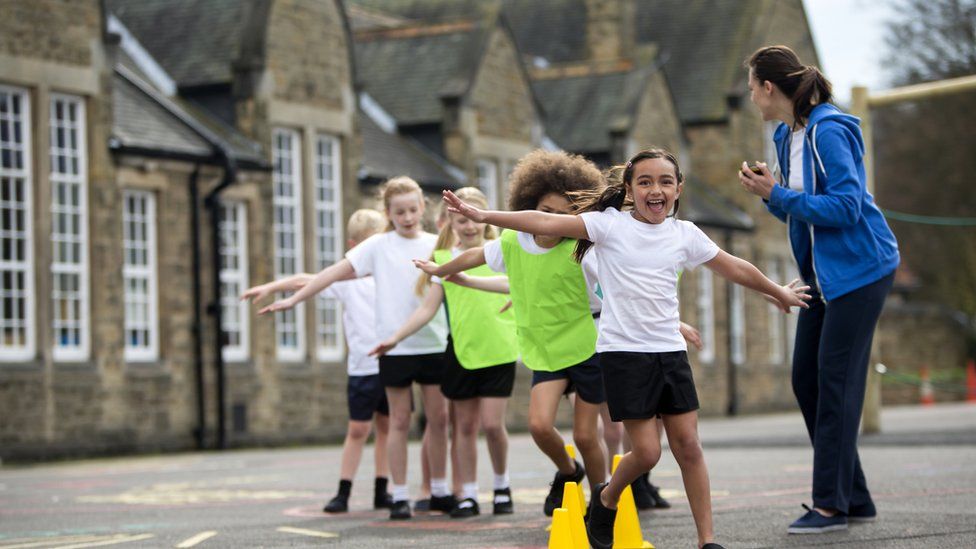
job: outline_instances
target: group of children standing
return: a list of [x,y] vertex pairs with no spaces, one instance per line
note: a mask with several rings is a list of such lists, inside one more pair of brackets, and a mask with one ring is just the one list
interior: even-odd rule
[[[626,485],[640,484],[661,455],[659,418],[681,471],[702,547],[719,548],[713,541],[708,475],[697,434],[697,397],[684,341],[696,336],[678,317],[677,282],[679,272],[702,264],[729,279],[766,295],[784,310],[805,304],[804,287],[776,285],[749,263],[723,252],[694,224],[676,219],[683,177],[673,154],[649,149],[605,175],[584,158],[560,152],[536,151],[521,159],[510,178],[510,211],[488,211],[484,196],[474,187],[443,193],[449,217],[439,236],[423,232],[424,199],[420,188],[411,178],[397,177],[384,184],[382,194],[389,230],[362,240],[343,259],[315,275],[299,275],[247,290],[243,297],[257,300],[275,292],[296,292],[261,309],[260,314],[288,309],[329,288],[345,305],[346,331],[361,329],[362,319],[350,319],[355,302],[337,288],[347,280],[374,280],[375,341],[369,354],[378,356],[378,377],[389,405],[387,447],[392,485],[392,502],[380,496],[382,464],[378,454],[375,508],[390,506],[390,519],[411,518],[406,472],[412,382],[420,384],[426,418],[425,444],[430,476],[430,508],[459,517],[478,515],[475,442],[479,428],[484,429],[495,476],[493,513],[513,512],[507,467],[506,403],[512,392],[517,358],[532,371],[528,427],[535,443],[557,468],[543,511],[548,515],[561,505],[562,484],[587,478],[592,492],[587,529],[593,547],[612,547],[616,503]],[[607,453],[597,428],[605,405],[613,422],[623,422],[630,450],[607,482]],[[570,459],[554,420],[562,397],[573,392],[573,439],[583,463]],[[358,438],[354,449],[344,448],[340,492],[325,511],[345,511],[351,480],[363,446]],[[453,460],[459,498],[449,489],[446,473],[450,416],[454,426]],[[365,410],[353,418],[353,382],[350,376],[350,432]],[[385,419],[376,414],[377,453]],[[510,229],[495,238],[493,226]],[[383,414],[378,398],[372,412]]]

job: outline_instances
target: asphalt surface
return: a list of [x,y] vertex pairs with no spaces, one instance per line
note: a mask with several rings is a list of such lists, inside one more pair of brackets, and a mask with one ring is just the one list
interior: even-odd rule
[[[0,548],[175,547],[398,547],[539,548],[547,546],[549,520],[540,509],[554,471],[526,434],[512,435],[510,468],[517,513],[497,518],[490,515],[491,472],[483,442],[479,450],[479,475],[483,516],[457,520],[436,513],[416,515],[411,521],[391,522],[385,512],[371,511],[372,461],[365,458],[353,487],[352,512],[334,517],[321,513],[322,504],[333,495],[338,479],[339,447],[233,451],[78,461],[36,465],[0,467]],[[800,503],[808,503],[812,456],[797,413],[702,421],[700,430],[710,472],[717,539],[727,547],[760,548],[840,546],[855,548],[976,547],[976,405],[958,404],[887,409],[883,416],[883,434],[863,438],[861,457],[880,514],[877,523],[851,526],[847,531],[814,536],[787,536],[785,527],[803,512]],[[695,547],[695,531],[675,461],[667,453],[654,472],[654,480],[673,504],[673,509],[640,513],[643,535],[658,548]],[[410,482],[416,495],[418,446],[412,444]]]

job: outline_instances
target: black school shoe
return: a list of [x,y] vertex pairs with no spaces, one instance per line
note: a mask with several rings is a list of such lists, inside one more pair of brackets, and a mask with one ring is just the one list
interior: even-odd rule
[[630,484],[636,508],[639,510],[646,510],[656,508],[656,501],[650,489],[651,486],[645,475],[641,475]]
[[671,508],[671,504],[667,500],[661,496],[659,492],[659,488],[648,481],[647,484],[648,490],[653,500],[653,508],[658,509],[667,509]]
[[707,543],[702,546],[702,549],[725,549],[724,547],[716,543]]
[[546,516],[552,516],[554,510],[561,507],[565,482],[574,482],[578,483],[582,481],[585,475],[585,471],[579,461],[574,461],[575,467],[575,472],[570,475],[563,475],[557,471],[553,480],[550,484],[550,491],[544,503],[544,512]]
[[384,493],[380,494],[374,494],[374,499],[373,506],[374,510],[385,509],[392,508],[393,503],[392,496],[388,493]]
[[413,510],[418,512],[422,511],[426,512],[431,510],[430,503],[430,498],[423,498],[414,502]]
[[605,507],[601,501],[601,494],[608,484],[604,483],[598,486],[591,495],[591,499],[588,513],[586,527],[588,540],[591,546],[596,549],[613,549],[614,526],[617,510]]
[[400,501],[394,501],[390,509],[390,520],[404,520],[412,518],[412,515],[409,501],[405,500]]
[[847,514],[848,523],[863,523],[874,522],[877,517],[877,511],[873,502],[869,502],[858,506],[851,505]]
[[348,496],[340,494],[333,498],[324,506],[323,511],[327,513],[343,513],[348,511]]
[[514,511],[510,488],[506,488],[504,489],[498,489],[494,491],[493,502],[493,515],[513,514]]
[[466,498],[457,502],[457,503],[450,513],[451,518],[467,518],[479,515],[480,511],[479,505],[477,501],[471,498]]
[[445,496],[431,496],[429,507],[430,511],[439,511],[450,514],[457,504],[457,501],[454,495],[449,495]]

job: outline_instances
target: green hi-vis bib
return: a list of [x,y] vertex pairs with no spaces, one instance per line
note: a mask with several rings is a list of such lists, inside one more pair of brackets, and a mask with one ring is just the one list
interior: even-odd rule
[[530,254],[519,245],[516,231],[506,230],[501,235],[501,246],[509,281],[512,302],[515,310],[519,349],[524,363],[532,370],[557,371],[583,362],[594,354],[597,334],[589,306],[586,284],[581,266],[572,257],[577,240],[565,239],[545,254]]
[[[455,355],[462,366],[466,369],[472,370],[514,362],[518,357],[518,352],[514,312],[510,309],[503,313],[499,312],[508,301],[508,296],[464,287],[445,281],[443,285]],[[484,264],[464,272],[468,275],[479,277],[496,276],[498,275]],[[434,250],[434,261],[438,264],[445,264],[453,258],[450,250]]]

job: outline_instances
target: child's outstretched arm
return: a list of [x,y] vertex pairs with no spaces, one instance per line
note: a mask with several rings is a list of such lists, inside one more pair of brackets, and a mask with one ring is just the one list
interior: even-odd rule
[[290,292],[299,290],[310,282],[315,276],[308,273],[300,273],[260,285],[254,286],[244,291],[240,297],[241,301],[250,300],[255,303],[262,301],[267,297],[277,292]]
[[721,276],[733,282],[774,298],[778,307],[782,311],[788,314],[792,306],[808,308],[806,301],[810,299],[810,295],[806,294],[804,288],[798,288],[790,286],[781,286],[770,280],[757,268],[749,262],[720,250],[713,259],[705,263],[705,266]]
[[400,342],[422,328],[434,317],[443,301],[444,295],[443,287],[438,284],[431,284],[428,288],[421,303],[399,329],[391,336],[379,344],[369,352],[369,356],[380,356],[385,354],[393,348]]
[[284,299],[278,300],[259,311],[258,315],[289,309],[320,292],[335,282],[356,278],[355,270],[348,259],[344,258],[316,274],[311,280],[295,293]]
[[433,276],[444,278],[485,264],[485,260],[483,247],[473,247],[463,252],[450,261],[440,266],[433,261],[416,259],[412,260],[417,268]]
[[490,277],[485,277],[469,276],[462,272],[452,275],[445,280],[461,286],[488,292],[506,294],[510,293],[509,281],[507,276],[502,275]]
[[583,220],[576,215],[568,215],[548,213],[534,210],[511,211],[481,210],[463,202],[449,190],[445,190],[442,194],[450,212],[458,213],[474,221],[486,223],[500,227],[512,229],[540,236],[557,236],[578,239],[589,239]]

